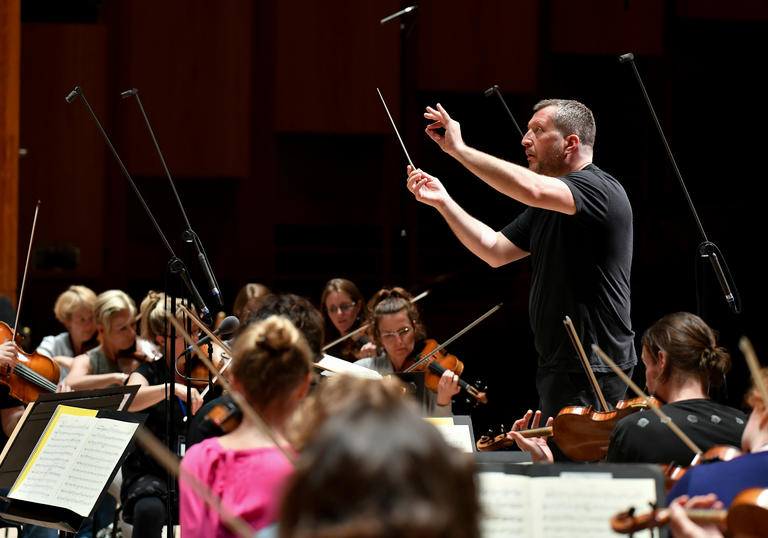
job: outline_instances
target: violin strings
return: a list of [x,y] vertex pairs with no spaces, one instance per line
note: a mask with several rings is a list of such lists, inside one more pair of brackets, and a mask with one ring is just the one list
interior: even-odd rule
[[18,376],[26,380],[52,392],[56,391],[57,386],[46,378],[23,364],[17,364],[14,371]]

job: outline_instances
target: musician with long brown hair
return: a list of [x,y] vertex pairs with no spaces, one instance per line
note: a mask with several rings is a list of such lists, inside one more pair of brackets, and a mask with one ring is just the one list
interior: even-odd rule
[[[365,307],[362,294],[358,288],[352,281],[342,278],[334,278],[327,282],[322,293],[320,303],[323,316],[326,321],[325,335],[327,340],[332,341],[353,332],[365,323]],[[327,354],[350,361],[354,361],[367,357],[374,357],[377,353],[376,345],[362,331],[326,350]]]
[[[386,355],[361,359],[355,363],[385,375],[401,372],[414,363],[425,348],[426,332],[424,326],[421,322],[419,312],[410,293],[399,287],[380,289],[368,302],[369,322],[371,326],[374,343],[384,349]],[[436,393],[430,390],[426,390],[426,414],[431,415],[443,416],[452,414],[451,398],[459,392],[458,377],[452,370],[446,370],[440,378]]]

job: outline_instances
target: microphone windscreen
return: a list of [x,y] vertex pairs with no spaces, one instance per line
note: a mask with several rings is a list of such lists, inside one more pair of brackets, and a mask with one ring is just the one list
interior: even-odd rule
[[71,103],[77,96],[78,94],[76,90],[72,90],[65,98],[67,103]]
[[234,332],[238,328],[240,323],[239,319],[235,316],[228,316],[222,320],[217,329],[217,332],[221,335],[228,335]]
[[633,61],[635,56],[631,53],[627,53],[620,56],[619,57],[619,63],[625,63],[629,61]]
[[124,91],[122,92],[121,93],[121,97],[125,99],[136,94],[139,91],[135,88]]
[[495,85],[490,88],[489,88],[484,91],[484,95],[487,97],[489,97],[499,88],[497,87],[499,86]]

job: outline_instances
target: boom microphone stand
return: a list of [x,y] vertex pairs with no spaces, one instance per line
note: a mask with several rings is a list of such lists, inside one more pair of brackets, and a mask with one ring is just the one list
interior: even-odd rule
[[[67,103],[71,103],[77,96],[81,98],[120,167],[172,258],[167,263],[166,281],[166,289],[170,288],[167,278],[170,275],[178,276],[184,284],[207,325],[212,323],[210,313],[194,284],[189,277],[185,265],[181,259],[176,256],[171,246],[141,194],[87,100],[81,88],[78,86],[65,97]],[[183,454],[184,449],[185,437],[176,433],[173,418],[173,397],[175,393],[172,389],[175,367],[170,360],[169,380],[166,384],[166,430],[169,447],[178,454]],[[168,496],[166,506],[168,517],[167,535],[172,535],[173,516],[172,501],[176,487],[175,480],[168,474]],[[166,344],[165,357],[173,357],[173,343],[175,339],[174,327],[170,327],[170,332]],[[175,296],[166,292],[165,307],[175,315]],[[192,399],[188,397],[189,406]]]
[[134,88],[120,93],[123,99],[135,96],[136,100],[165,172],[175,199],[186,224],[186,229],[183,233],[183,239],[187,242],[193,244],[196,250],[197,256],[209,285],[211,292],[219,307],[224,306],[219,287],[214,275],[201,241],[197,235],[192,229],[191,225],[179,196],[167,165],[138,94],[138,89]]
[[[631,52],[619,56],[619,63],[629,63],[633,70],[669,158],[703,240],[698,246],[697,251],[702,258],[709,258],[720,285],[726,302],[734,314],[739,314],[741,310],[741,300],[723,256],[719,249],[713,242],[709,241],[699,218],[667,141],[638,71],[634,62],[634,56]],[[729,281],[733,284],[733,293]],[[720,260],[725,268],[724,273]]]

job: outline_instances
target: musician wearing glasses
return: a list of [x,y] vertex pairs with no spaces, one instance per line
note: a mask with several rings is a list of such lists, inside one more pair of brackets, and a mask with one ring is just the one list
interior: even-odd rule
[[[369,302],[368,308],[374,343],[382,348],[386,353],[382,356],[364,358],[355,363],[385,375],[403,371],[415,362],[424,347],[425,330],[420,320],[419,314],[410,294],[402,288],[397,287],[390,289],[383,289],[376,293]],[[448,416],[452,414],[451,398],[459,392],[458,377],[452,370],[446,370],[441,376],[436,393],[426,390],[426,412],[428,416]]]
[[[363,297],[357,286],[352,281],[341,278],[335,278],[328,281],[325,286],[322,294],[320,303],[326,327],[325,331],[327,344],[356,331],[364,322]],[[327,354],[350,361],[354,361],[367,357],[374,357],[377,353],[376,346],[367,335],[364,330],[357,333],[325,350]]]

